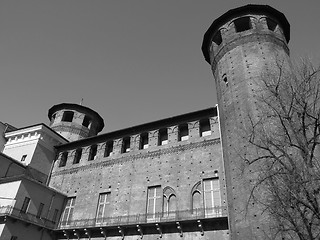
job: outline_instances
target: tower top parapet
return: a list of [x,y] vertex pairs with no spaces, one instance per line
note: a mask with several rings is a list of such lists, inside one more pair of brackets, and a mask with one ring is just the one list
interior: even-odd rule
[[61,103],[54,106],[50,108],[48,112],[48,116],[50,120],[50,127],[57,132],[70,141],[74,141],[93,136],[97,135],[104,127],[104,122],[102,118],[98,113],[91,109],[87,107],[78,104],[68,103]]
[[284,14],[277,10],[267,5],[261,5],[249,4],[244,6],[229,10],[229,11],[222,15],[214,21],[206,32],[203,39],[202,47],[202,51],[206,61],[210,64],[210,50],[212,39],[215,34],[219,29],[223,25],[229,21],[248,14],[266,15],[277,21],[277,22],[281,27],[283,31],[284,36],[287,43],[290,41],[290,25],[287,19]]

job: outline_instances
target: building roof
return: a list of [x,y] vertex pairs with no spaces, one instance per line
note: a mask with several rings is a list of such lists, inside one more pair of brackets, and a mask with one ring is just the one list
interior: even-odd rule
[[290,25],[284,14],[277,10],[267,5],[261,5],[249,4],[244,6],[229,10],[229,11],[222,15],[214,21],[206,32],[203,39],[202,47],[202,51],[206,61],[210,64],[210,57],[209,48],[211,43],[211,39],[215,31],[222,25],[232,19],[238,16],[251,13],[259,14],[259,13],[267,15],[272,16],[277,19],[283,30],[287,42],[291,41],[290,40]]

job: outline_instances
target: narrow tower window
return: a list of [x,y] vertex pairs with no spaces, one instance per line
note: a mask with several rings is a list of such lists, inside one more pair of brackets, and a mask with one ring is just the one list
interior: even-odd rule
[[269,18],[266,18],[267,26],[269,30],[274,31],[277,26],[277,22],[276,22],[273,20]]
[[184,141],[189,139],[188,126],[188,124],[183,124],[179,126],[179,136],[178,140],[180,141]]
[[107,142],[105,148],[104,157],[108,157],[112,155],[113,149],[113,141],[109,141],[111,142]]
[[82,155],[82,148],[80,148],[76,150],[74,159],[73,164],[75,164],[79,163]]
[[204,119],[200,120],[200,135],[201,137],[206,136],[212,135],[211,134],[211,130],[210,123],[209,119]]
[[168,144],[168,133],[167,128],[163,128],[165,129],[161,129],[159,130],[158,145],[163,145]]
[[59,167],[63,167],[67,165],[66,164],[68,156],[68,152],[63,152],[61,156],[60,163],[59,162]]
[[218,45],[218,46],[222,43],[222,39],[221,32],[219,29],[213,36],[212,41]]
[[89,157],[89,161],[94,160],[97,154],[97,145],[92,145],[90,148]]
[[72,122],[74,116],[74,112],[70,111],[65,111],[63,114],[62,121],[67,122]]
[[234,22],[236,32],[242,32],[248,30],[252,28],[251,24],[250,17],[243,17],[236,19]]
[[21,162],[25,161],[27,156],[28,155],[23,155],[21,158]]
[[54,113],[51,117],[51,125],[53,123],[56,117],[56,113]]
[[227,87],[228,85],[228,80],[226,74],[225,73],[222,75],[222,79],[226,85]]
[[91,123],[91,118],[85,115],[85,116],[82,123],[83,126],[89,128],[89,127]]
[[149,141],[148,137],[148,133],[144,133],[140,135],[140,140],[139,149],[147,149],[149,146],[148,140]]
[[123,140],[121,152],[122,153],[130,152],[130,137],[126,137],[128,138],[123,138]]

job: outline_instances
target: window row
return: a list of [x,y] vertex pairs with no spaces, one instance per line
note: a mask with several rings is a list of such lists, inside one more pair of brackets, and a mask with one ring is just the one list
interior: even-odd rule
[[[61,119],[62,122],[72,122],[74,118],[74,112],[72,111],[64,111]],[[90,127],[92,120],[89,116],[85,115],[83,119],[82,124],[85,127],[90,128]],[[56,113],[52,115],[51,121],[55,121],[54,120],[56,117]]]
[[[199,124],[199,136],[202,137],[211,135],[211,127],[209,119],[202,119]],[[189,130],[187,122],[186,124],[182,124],[178,126],[178,141],[185,141],[189,139]],[[159,146],[165,145],[169,143],[168,134],[168,128],[164,128],[159,130],[157,144]],[[150,145],[149,140],[149,136],[148,132],[146,132],[141,134],[139,139],[138,148],[140,150],[149,148]],[[132,140],[130,136],[123,138],[121,146],[120,153],[126,153],[132,151]],[[115,151],[114,146],[114,141],[108,141],[105,145],[103,157],[108,157],[114,154]],[[98,144],[93,144],[95,145],[90,146],[88,158],[88,161],[92,161],[96,158],[98,150]],[[76,164],[80,162],[82,156],[83,150],[82,148],[78,148],[75,152],[74,157],[72,163]],[[65,167],[68,159],[68,152],[64,152],[61,156],[59,164],[59,167]]]
[[[235,32],[241,32],[252,29],[253,27],[252,23],[252,19],[248,16],[244,16],[246,17],[241,17],[233,21],[234,24]],[[276,28],[278,24],[273,20],[269,18],[264,18],[266,22],[267,28],[271,31],[275,31]],[[219,29],[213,36],[212,41],[219,46],[222,42],[222,37],[221,32]]]
[[[198,214],[200,213],[207,217],[220,217],[222,213],[221,204],[221,198],[219,178],[215,177],[216,178],[205,179],[197,183],[193,188],[191,194],[191,201],[189,214]],[[147,188],[147,199],[146,218],[151,219],[175,216],[179,203],[174,189],[170,187],[163,188],[160,186],[152,186]],[[112,215],[111,200],[111,192],[106,192],[104,193],[100,193],[99,196],[96,211],[96,215],[95,219],[96,223],[100,223]],[[76,197],[71,197],[67,199],[65,208],[61,220],[61,225],[69,225],[73,219],[73,215],[76,199]]]
[[[21,208],[20,209],[20,214],[31,214],[28,212],[31,201],[32,200],[28,197],[25,197],[24,201]],[[36,218],[42,218],[44,206],[45,206],[44,203],[41,202],[37,208],[37,211]],[[51,221],[55,223],[58,217],[59,210],[58,209],[54,209],[53,215]]]

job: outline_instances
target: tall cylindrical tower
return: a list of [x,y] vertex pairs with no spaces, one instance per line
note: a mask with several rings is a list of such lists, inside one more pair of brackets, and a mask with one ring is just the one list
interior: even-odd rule
[[290,38],[290,26],[285,16],[280,12],[271,7],[264,5],[247,5],[229,11],[214,21],[205,34],[203,41],[202,50],[206,61],[211,65],[217,91],[225,172],[229,218],[229,223],[231,235],[231,239],[264,239],[261,235],[261,231],[267,231],[266,218],[259,208],[248,202],[250,191],[250,178],[251,170],[246,169],[244,161],[241,154],[246,146],[241,129],[245,129],[249,116],[255,116],[258,112],[255,95],[259,94],[256,87],[262,80],[262,74],[266,71],[276,71],[278,61],[284,61],[289,63],[289,50],[287,45]]
[[98,113],[87,107],[81,105],[69,103],[60,103],[62,104],[55,105],[49,109],[48,116],[50,120],[50,127],[64,137],[70,141],[74,141],[93,136],[97,135],[104,127],[104,122],[102,118]]

